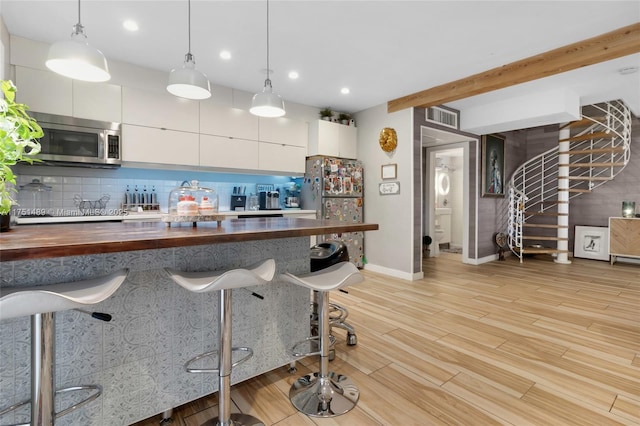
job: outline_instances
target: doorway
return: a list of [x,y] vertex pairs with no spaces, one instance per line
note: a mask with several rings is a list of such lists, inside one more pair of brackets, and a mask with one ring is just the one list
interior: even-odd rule
[[467,136],[427,127],[422,127],[421,131],[422,141],[422,173],[423,179],[422,204],[422,219],[423,235],[428,235],[431,239],[427,256],[436,257],[440,255],[441,250],[460,252],[462,263],[469,263],[469,209],[470,205],[469,182],[469,145],[476,142]]

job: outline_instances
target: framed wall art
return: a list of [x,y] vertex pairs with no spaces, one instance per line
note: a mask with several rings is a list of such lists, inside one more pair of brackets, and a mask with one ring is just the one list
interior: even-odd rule
[[397,164],[387,164],[381,166],[381,178],[384,179],[396,179],[397,177]]
[[481,156],[482,166],[481,170],[482,176],[482,197],[504,197],[505,193],[505,138],[498,135],[482,135],[482,149]]
[[579,226],[575,226],[574,245],[574,257],[609,261],[609,233],[607,227]]

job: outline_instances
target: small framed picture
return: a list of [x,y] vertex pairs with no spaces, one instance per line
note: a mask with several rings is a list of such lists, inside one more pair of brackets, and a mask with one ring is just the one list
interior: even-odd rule
[[579,226],[575,226],[574,247],[574,257],[609,261],[609,235],[607,227]]
[[389,164],[385,165],[381,165],[381,178],[384,179],[396,179],[397,177],[397,164]]

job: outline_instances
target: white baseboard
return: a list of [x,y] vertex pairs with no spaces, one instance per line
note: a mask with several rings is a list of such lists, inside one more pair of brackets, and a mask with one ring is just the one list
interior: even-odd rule
[[411,281],[418,280],[424,278],[423,272],[415,273],[410,273],[402,271],[368,263],[364,267],[365,270],[406,280]]
[[496,254],[492,254],[494,255],[487,256],[482,258],[476,259],[469,258],[463,259],[463,263],[465,263],[475,265],[479,265],[485,263],[487,263],[493,261],[498,260],[498,255]]

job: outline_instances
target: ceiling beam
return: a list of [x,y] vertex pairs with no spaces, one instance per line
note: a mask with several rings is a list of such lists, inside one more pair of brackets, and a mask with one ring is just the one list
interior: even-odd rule
[[634,54],[640,52],[640,22],[588,39],[552,50],[480,73],[389,101],[386,108],[389,113],[413,107],[426,107],[439,105],[523,83],[606,61]]

